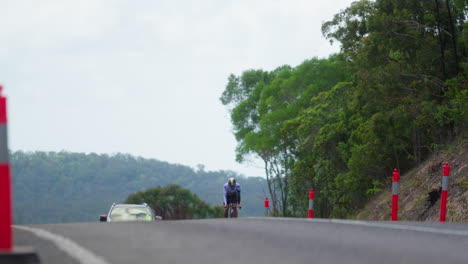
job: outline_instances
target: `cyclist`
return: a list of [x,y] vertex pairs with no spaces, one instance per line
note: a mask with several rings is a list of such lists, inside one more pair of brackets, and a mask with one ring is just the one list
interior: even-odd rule
[[234,178],[230,178],[226,184],[224,186],[224,217],[227,218],[228,216],[229,204],[234,204],[233,211],[233,217],[237,217],[238,216],[238,212],[237,208],[241,208],[240,201],[241,203],[241,196],[240,194],[241,190],[240,186],[236,181]]

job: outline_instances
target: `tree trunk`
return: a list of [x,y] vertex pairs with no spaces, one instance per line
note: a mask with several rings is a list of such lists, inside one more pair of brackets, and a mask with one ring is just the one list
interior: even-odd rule
[[458,75],[459,71],[459,61],[457,48],[456,41],[456,34],[454,28],[454,23],[450,7],[449,0],[446,0],[446,7],[447,7],[449,23],[452,40],[453,52],[454,52],[455,60],[455,75]]
[[436,14],[437,26],[439,41],[441,57],[441,66],[444,80],[445,79],[447,79],[447,76],[445,66],[445,53],[444,55],[445,47],[445,41],[441,32],[440,14],[439,1],[440,0],[433,0],[435,1],[436,11],[435,9]]
[[276,194],[274,191],[274,185],[272,189],[272,180],[268,166],[268,161],[266,157],[262,157],[264,164],[265,172],[267,181],[267,185],[270,196],[273,209],[272,212],[275,214],[277,211],[277,201]]

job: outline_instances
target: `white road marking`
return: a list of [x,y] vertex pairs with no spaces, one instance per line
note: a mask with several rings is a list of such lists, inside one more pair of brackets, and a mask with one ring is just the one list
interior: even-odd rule
[[[419,226],[415,226],[400,224],[383,223],[375,222],[371,222],[352,220],[328,219],[320,219],[316,218],[312,219],[298,218],[289,218],[271,217],[266,218],[258,218],[256,219],[278,220],[301,221],[317,222],[326,223],[335,223],[352,225],[367,226],[394,229],[432,233],[439,234],[455,235],[468,236],[468,230],[460,230],[448,229],[429,227]],[[251,218],[256,218],[255,216]]]
[[85,264],[110,264],[99,256],[77,244],[77,243],[65,237],[50,232],[42,229],[35,228],[24,226],[15,226],[13,227],[22,230],[31,232],[40,238],[48,240],[52,242],[60,249],[65,252],[73,258],[79,262]]

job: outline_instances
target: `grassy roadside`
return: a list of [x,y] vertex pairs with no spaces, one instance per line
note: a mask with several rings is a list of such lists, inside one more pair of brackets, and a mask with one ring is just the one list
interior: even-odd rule
[[[468,222],[468,140],[464,140],[446,146],[423,163],[418,167],[408,172],[402,172],[399,189],[399,220],[410,221],[439,221],[441,184],[442,180],[442,169],[447,161],[452,169],[449,178],[447,213],[446,220],[450,222]],[[358,212],[354,218],[360,220],[378,220],[387,221],[391,219],[391,185],[371,199],[363,209]]]

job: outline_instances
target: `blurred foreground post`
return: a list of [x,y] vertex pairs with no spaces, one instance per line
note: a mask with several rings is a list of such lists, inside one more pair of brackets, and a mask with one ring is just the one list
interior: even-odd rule
[[391,220],[393,221],[397,221],[398,215],[398,195],[399,179],[400,175],[397,169],[394,169],[392,180],[392,213]]
[[440,218],[440,222],[445,222],[446,220],[446,208],[448,193],[448,177],[450,173],[450,167],[447,161],[445,165],[443,168],[442,187],[441,199]]
[[269,214],[269,198],[265,198],[264,203],[265,212],[265,216],[268,216]]
[[12,209],[11,186],[10,167],[9,162],[7,140],[7,123],[6,102],[6,98],[1,93],[2,88],[0,85],[0,235],[0,251],[9,252],[11,251],[13,246],[12,229]]
[[13,240],[12,221],[13,217],[12,212],[12,202],[11,181],[8,146],[7,141],[7,110],[6,99],[2,94],[3,87],[0,84],[0,263],[5,264],[13,263],[18,264],[25,263],[32,264],[39,263],[39,260],[35,252],[28,248],[17,248],[13,249]]

